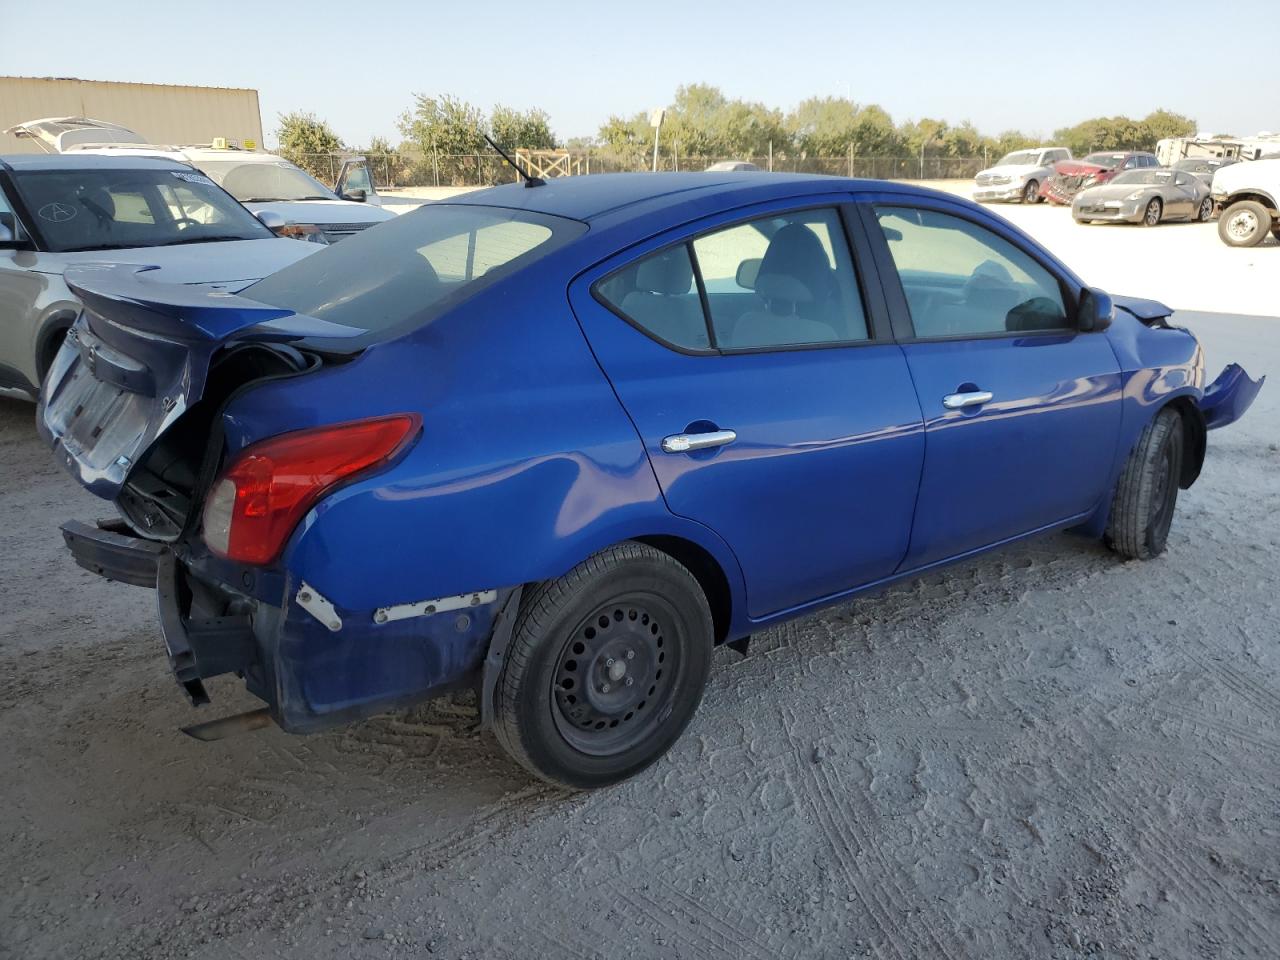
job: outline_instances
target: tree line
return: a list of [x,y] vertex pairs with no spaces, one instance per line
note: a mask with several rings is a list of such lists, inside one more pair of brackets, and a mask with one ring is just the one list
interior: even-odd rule
[[[808,98],[789,111],[726,96],[719,88],[702,83],[679,86],[662,122],[660,149],[663,155],[702,159],[884,157],[933,157],[997,159],[1005,153],[1051,141],[1080,155],[1091,150],[1152,149],[1160,138],[1190,135],[1196,129],[1193,119],[1161,108],[1138,120],[1123,116],[1092,118],[1054,132],[1050,137],[1015,129],[992,135],[983,134],[967,121],[956,124],[933,118],[896,122],[882,107],[833,96]],[[552,130],[549,116],[542,109],[520,110],[497,104],[488,112],[458,97],[417,95],[398,119],[399,145],[380,137],[358,148],[344,143],[327,122],[307,112],[281,114],[277,131],[281,154],[322,179],[329,168],[325,155],[357,150],[383,159],[382,177],[395,182],[477,182],[510,178],[483,139],[486,132],[505,148],[589,150],[603,169],[643,169],[653,153],[654,134],[648,111],[610,116],[593,136],[560,141]]]

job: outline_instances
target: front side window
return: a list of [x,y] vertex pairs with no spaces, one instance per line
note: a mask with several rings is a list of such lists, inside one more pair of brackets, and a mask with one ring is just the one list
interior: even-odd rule
[[[596,295],[617,312],[659,340],[684,349],[734,351],[867,341],[868,329],[855,271],[837,210],[826,208],[759,218],[698,236],[693,241],[656,252],[614,273],[596,285]],[[700,276],[706,309],[696,283]]]
[[956,337],[1071,328],[1061,288],[1056,278],[1030,255],[999,235],[963,218],[920,208],[879,206],[875,209],[906,295],[917,339]]
[[31,215],[34,230],[50,251],[63,252],[118,249],[230,240],[270,238],[272,233],[241,205],[199,172],[159,167],[133,169],[98,169],[43,171],[26,171],[14,176],[14,184]]
[[21,227],[14,212],[11,204],[2,189],[0,191],[0,228],[5,228],[8,233],[2,235],[11,242],[20,242],[23,238]]

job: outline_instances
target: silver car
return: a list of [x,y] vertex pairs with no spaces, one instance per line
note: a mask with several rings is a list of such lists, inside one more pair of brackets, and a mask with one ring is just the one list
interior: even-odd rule
[[1214,207],[1209,188],[1200,178],[1189,172],[1164,168],[1127,170],[1104,184],[1087,188],[1078,192],[1072,202],[1073,217],[1079,223],[1106,221],[1137,223],[1152,227],[1166,221],[1208,221],[1213,217]]
[[136,264],[148,280],[184,284],[220,283],[233,291],[323,248],[315,244],[278,236],[214,182],[185,164],[167,160],[132,157],[11,155],[0,157],[0,394],[35,400],[43,377],[81,307],[68,283],[69,274],[93,264]]

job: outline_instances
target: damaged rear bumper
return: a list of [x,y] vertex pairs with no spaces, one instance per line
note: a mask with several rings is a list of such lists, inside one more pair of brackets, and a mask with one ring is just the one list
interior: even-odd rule
[[[161,637],[174,678],[195,707],[210,702],[205,680],[232,673],[242,677],[248,690],[267,704],[272,720],[289,732],[306,733],[411,705],[453,689],[479,682],[497,623],[511,620],[498,617],[518,591],[503,589],[369,610],[352,610],[325,600],[329,615],[316,616],[318,592],[282,572],[212,569],[214,561],[186,555],[182,548],[138,537],[120,521],[102,521],[96,526],[72,520],[63,526],[63,536],[77,564],[108,579],[155,588]],[[483,670],[491,687],[493,669]]]
[[1255,380],[1249,377],[1239,364],[1228,364],[1216,379],[1205,389],[1199,404],[1207,429],[1217,429],[1235,422],[1249,409],[1265,381],[1265,375]]

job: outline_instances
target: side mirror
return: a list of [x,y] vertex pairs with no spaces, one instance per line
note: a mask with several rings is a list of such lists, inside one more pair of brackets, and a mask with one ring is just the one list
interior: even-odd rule
[[284,217],[278,213],[268,210],[256,212],[255,216],[265,226],[274,232],[278,231],[286,225],[286,221]]
[[365,202],[367,198],[367,192],[362,188],[352,188],[347,190],[341,195],[342,199],[355,202]]
[[745,289],[754,290],[762,260],[761,258],[752,258],[741,261],[735,274],[735,281],[738,286]]
[[1085,288],[1081,293],[1077,315],[1077,328],[1083,332],[1095,332],[1104,330],[1111,325],[1114,314],[1113,302],[1108,294],[1098,288]]

